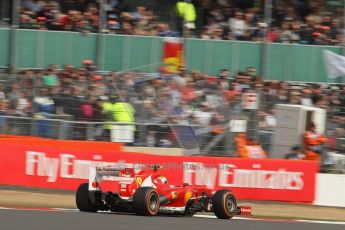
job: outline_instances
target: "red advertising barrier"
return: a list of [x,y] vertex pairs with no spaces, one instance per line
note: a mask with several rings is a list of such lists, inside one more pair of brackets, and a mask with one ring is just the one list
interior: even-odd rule
[[118,151],[85,150],[65,148],[64,145],[54,146],[26,145],[0,141],[0,184],[62,189],[76,189],[80,183],[85,182],[88,178],[89,166],[104,166],[116,163],[127,163],[140,164],[153,163],[162,165],[161,173],[168,178],[169,182],[176,185],[186,183],[206,186],[213,189],[224,188],[229,188],[233,190],[239,199],[266,200],[301,202],[312,202],[314,199],[315,179],[318,166],[316,162],[263,159],[245,159],[214,157],[190,156],[161,156],[136,153],[129,153]]

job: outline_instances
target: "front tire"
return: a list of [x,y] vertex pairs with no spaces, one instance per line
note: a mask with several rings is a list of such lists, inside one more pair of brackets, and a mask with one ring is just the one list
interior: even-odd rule
[[79,210],[83,212],[97,212],[98,210],[97,206],[92,203],[89,198],[88,183],[82,183],[78,188],[78,189],[76,193],[76,205]]
[[186,217],[193,217],[195,214],[195,212],[184,212],[183,216],[184,215]]
[[139,215],[146,216],[153,216],[157,214],[159,210],[160,204],[158,192],[153,188],[149,187],[139,187],[135,192],[133,198],[133,205],[135,213]]
[[212,200],[212,204],[213,210],[218,219],[229,219],[233,217],[236,213],[237,207],[237,202],[235,197],[233,193],[229,190],[218,190],[213,196]]

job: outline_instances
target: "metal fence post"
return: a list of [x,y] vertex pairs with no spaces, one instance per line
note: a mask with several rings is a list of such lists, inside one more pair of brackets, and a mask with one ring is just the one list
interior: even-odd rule
[[[343,36],[342,45],[342,53],[344,57],[345,55],[345,1],[343,1],[343,25],[342,38]],[[340,83],[344,83],[345,82],[344,78],[345,78],[344,76],[340,78]]]
[[342,52],[345,57],[345,1],[343,1],[343,35],[342,33],[343,37],[343,41],[342,45],[343,44],[342,48]]
[[186,69],[189,69],[188,62],[188,56],[189,52],[188,49],[190,40],[188,39],[184,39],[183,37],[183,63]]
[[35,128],[35,119],[33,114],[30,120],[30,135],[32,136],[36,136],[35,133],[36,135]]
[[11,23],[10,38],[10,50],[9,54],[10,66],[10,70],[12,73],[15,69],[17,64],[16,61],[16,56],[17,36],[17,30],[19,27],[19,9],[21,1],[22,0],[13,0],[12,13]]
[[213,49],[213,45],[214,41],[211,40],[206,42],[206,51],[207,55],[205,57],[206,61],[205,59],[205,72],[209,75],[213,74],[212,71],[212,63],[213,65],[212,59],[213,51],[212,53]]
[[264,29],[264,36],[262,44],[261,63],[261,76],[266,79],[269,77],[268,65],[269,61],[268,55],[269,43],[268,45],[267,35],[271,27],[271,23],[272,7],[272,0],[265,0],[265,8],[264,12],[265,18],[266,27]]
[[125,35],[127,36],[124,36],[123,52],[122,63],[122,70],[126,70],[130,68],[131,64],[130,57],[130,50],[131,36]]
[[[233,140],[234,136],[231,129],[231,125],[230,127],[228,127],[224,130],[225,134],[225,152],[224,150],[225,155],[235,156],[234,155],[235,153],[233,147],[232,149],[233,143],[232,138]],[[226,112],[225,114],[225,118],[227,122],[227,124],[231,124],[230,123],[233,118],[231,115],[231,108],[229,107]]]
[[36,43],[37,41],[37,45],[36,62],[36,68],[45,68],[44,53],[45,53],[44,51],[46,46],[45,45],[45,40],[46,34],[47,32],[42,31],[38,31],[37,34],[38,37]]
[[104,48],[104,44],[103,29],[105,29],[104,25],[106,25],[106,13],[104,10],[104,0],[100,0],[99,3],[99,10],[100,8],[99,15],[99,19],[100,19],[99,23],[97,39],[96,56],[97,54],[96,61],[98,70],[103,70],[104,66],[103,65]]

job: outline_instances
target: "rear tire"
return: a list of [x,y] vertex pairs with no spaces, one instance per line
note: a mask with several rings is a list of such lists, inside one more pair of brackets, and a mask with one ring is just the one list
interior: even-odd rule
[[236,213],[237,207],[237,202],[235,197],[233,193],[229,190],[218,190],[213,196],[212,200],[212,204],[213,210],[218,219],[229,219],[233,217]]
[[159,210],[160,205],[159,196],[157,192],[154,188],[148,187],[139,187],[135,192],[133,198],[133,205],[135,213],[139,215],[146,216],[153,216],[157,214]]
[[84,183],[79,186],[77,191],[76,194],[76,205],[79,210],[83,212],[97,212],[98,210],[97,206],[91,202],[89,198],[88,183]]

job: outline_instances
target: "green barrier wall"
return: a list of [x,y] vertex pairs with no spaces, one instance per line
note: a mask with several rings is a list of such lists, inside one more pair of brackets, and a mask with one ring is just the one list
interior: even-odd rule
[[18,30],[16,35],[15,62],[15,66],[20,67],[28,67],[43,68],[50,64],[57,64],[61,66],[68,63],[79,66],[84,59],[91,59],[95,61],[97,44],[97,37],[95,34],[85,35],[78,33],[46,32],[42,32],[30,30]]
[[272,44],[268,44],[268,77],[265,79],[273,79],[293,81],[321,82],[327,82],[328,79],[323,58],[323,54],[322,50],[326,49],[341,54],[341,48],[339,47],[314,46],[298,45]]
[[[98,38],[96,34],[83,35],[79,33],[26,30],[17,30],[15,44],[15,59],[13,64],[18,67],[42,68],[53,63],[62,66],[67,63],[80,66],[83,59],[99,60],[99,66],[101,70],[124,70],[138,68],[148,71],[153,71],[158,68],[162,55],[162,37],[147,37],[112,35],[103,35],[101,46],[98,46]],[[185,51],[187,68],[191,70],[196,69],[214,75],[222,68],[230,69],[232,74],[249,66],[254,66],[260,73],[262,64],[262,52],[263,48],[261,43],[191,39],[186,39]],[[285,44],[268,44],[267,49],[267,79],[298,81],[323,82],[328,81],[322,54],[323,48],[341,54],[341,47],[328,47]],[[10,38],[10,29],[0,29],[0,66],[9,66]]]
[[9,61],[10,43],[10,33],[8,29],[1,29],[0,32],[0,66],[5,67],[6,67],[9,65],[10,59]]
[[248,66],[252,66],[256,68],[260,73],[260,66],[261,44],[256,43],[229,41],[199,40],[201,39],[188,39],[186,45],[186,55],[187,65],[188,69],[197,69],[203,72],[211,74],[217,74],[218,71],[223,68],[230,69],[233,75],[237,70],[245,70]]

